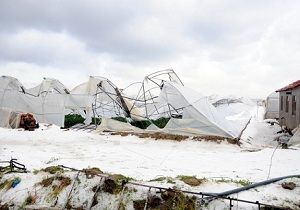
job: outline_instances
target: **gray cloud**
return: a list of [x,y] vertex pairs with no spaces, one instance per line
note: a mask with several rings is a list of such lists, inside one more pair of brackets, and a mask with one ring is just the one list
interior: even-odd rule
[[[85,43],[89,49],[95,52],[108,53],[115,54],[119,59],[140,61],[141,60],[157,59],[163,56],[167,56],[172,53],[173,46],[170,43],[167,47],[165,41],[150,43],[146,40],[139,39],[139,28],[134,28],[133,24],[139,20],[143,21],[146,14],[140,14],[136,7],[138,3],[134,1],[131,2],[115,1],[26,1],[19,2],[13,1],[1,1],[0,10],[0,23],[1,27],[0,31],[5,32],[17,33],[21,30],[28,29],[34,29],[42,31],[62,32],[66,32]],[[156,37],[155,31],[150,32],[149,36]],[[136,27],[142,27],[142,25],[136,25]]]
[[[63,1],[29,1],[1,0],[0,5],[0,73],[20,76],[27,82],[34,78],[25,75],[35,74],[35,79],[45,76],[57,77],[71,85],[82,82],[82,78],[91,74],[109,77],[122,87],[135,80],[139,80],[152,71],[173,67],[188,85],[208,94],[219,92],[262,97],[286,83],[299,79],[300,28],[297,22],[300,18],[298,14],[299,2],[278,0],[272,1],[235,1],[231,0],[223,1],[199,0],[176,1],[116,1],[75,1],[71,0]],[[70,79],[70,75],[77,75]]]

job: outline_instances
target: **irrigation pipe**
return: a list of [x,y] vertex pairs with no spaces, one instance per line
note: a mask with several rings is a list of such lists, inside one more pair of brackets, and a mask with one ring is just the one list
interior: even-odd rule
[[251,189],[262,186],[270,184],[284,179],[293,178],[300,178],[300,174],[296,175],[292,175],[280,177],[267,180],[251,184],[250,185],[239,188],[238,188],[231,190],[219,193],[211,193],[214,195],[207,198],[221,197],[224,197],[229,195],[234,194]]

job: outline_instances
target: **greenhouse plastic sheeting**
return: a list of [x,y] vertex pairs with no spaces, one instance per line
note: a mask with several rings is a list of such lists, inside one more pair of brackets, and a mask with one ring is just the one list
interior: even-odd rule
[[55,124],[59,126],[63,126],[64,118],[64,96],[57,94],[49,94],[44,97],[37,97],[15,91],[0,91],[1,103],[1,108],[7,108],[12,110],[16,112],[26,112],[34,114],[38,122]]
[[268,96],[266,100],[266,108],[265,119],[274,119],[279,118],[279,93],[274,92]]
[[195,119],[179,119],[173,118],[171,119],[170,119],[167,125],[160,131],[167,133],[180,135],[195,136],[219,136],[231,138],[233,137],[217,127],[216,126],[212,126]]
[[11,128],[18,128],[20,123],[20,114],[13,111],[9,109],[5,108],[0,108],[0,127]]
[[124,132],[143,132],[143,130],[133,126],[129,123],[121,122],[113,119],[103,118],[101,121],[101,123],[97,128],[95,132],[111,131]]
[[[217,135],[229,137],[238,137],[238,131],[234,125],[230,121],[226,120],[224,116],[208,101],[208,98],[193,90],[177,84],[170,82],[166,82],[163,87],[160,94],[155,103],[148,106],[148,110],[151,118],[151,113],[154,118],[165,117],[171,111],[173,115],[177,112],[181,112],[183,119],[173,119],[167,124],[166,128],[171,129],[175,128],[178,129],[183,128],[180,130],[192,129],[194,133],[197,128],[199,130],[195,133],[204,134]],[[156,112],[161,114],[157,115],[155,114]]]

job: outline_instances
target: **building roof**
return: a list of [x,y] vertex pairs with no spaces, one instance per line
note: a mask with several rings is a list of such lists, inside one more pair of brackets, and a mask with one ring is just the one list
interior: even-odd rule
[[296,81],[280,89],[276,90],[276,92],[279,92],[292,90],[298,87],[300,87],[300,80]]

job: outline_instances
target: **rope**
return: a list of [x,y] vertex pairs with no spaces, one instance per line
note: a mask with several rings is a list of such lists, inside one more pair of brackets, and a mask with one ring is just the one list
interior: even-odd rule
[[274,150],[271,156],[270,161],[268,172],[267,180],[268,178],[269,180],[272,165],[273,157],[275,153],[275,152],[279,146],[281,144],[278,144]]

